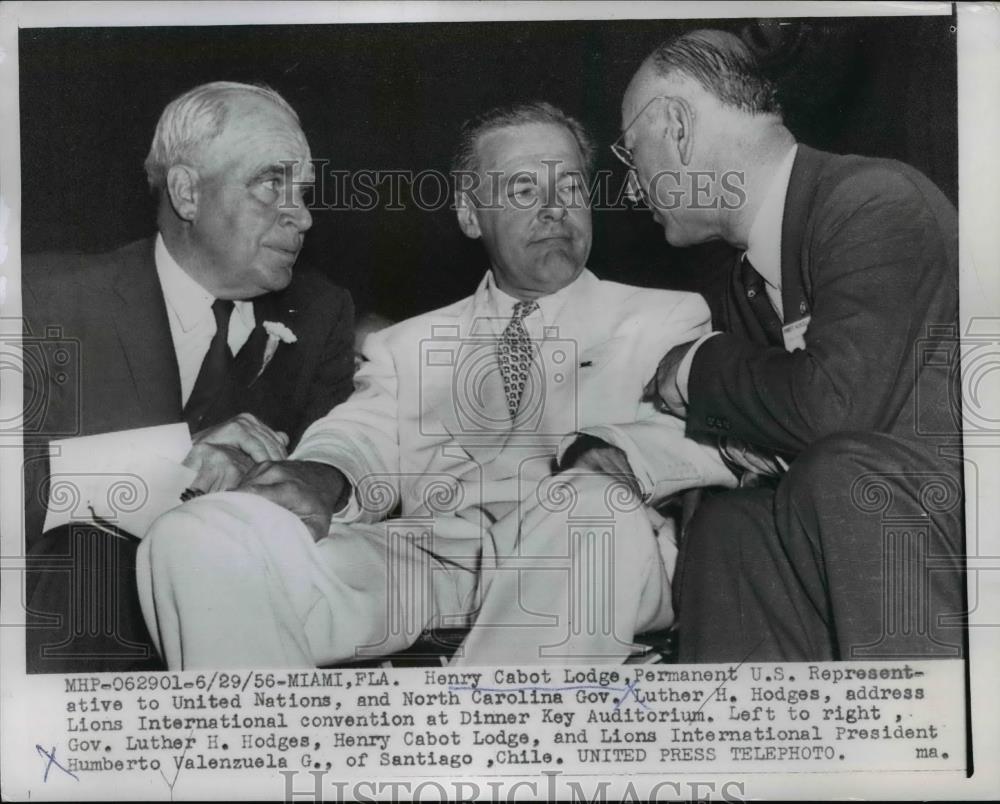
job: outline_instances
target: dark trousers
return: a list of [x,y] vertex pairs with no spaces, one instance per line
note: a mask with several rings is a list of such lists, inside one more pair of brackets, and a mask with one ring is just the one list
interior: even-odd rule
[[137,593],[135,573],[136,540],[126,536],[115,536],[86,523],[74,523],[45,533],[28,552],[26,592],[27,607],[26,666],[28,673],[60,673],[153,670],[165,669],[152,643],[143,619]]
[[958,459],[934,456],[898,438],[886,435],[845,433],[822,439],[803,452],[774,487],[739,489],[706,496],[684,532],[674,590],[679,621],[679,662],[701,662],[858,660],[953,657],[964,656],[964,544],[962,479]]

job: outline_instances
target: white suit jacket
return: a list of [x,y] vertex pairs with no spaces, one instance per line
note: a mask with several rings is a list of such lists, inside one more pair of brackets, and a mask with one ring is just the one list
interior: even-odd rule
[[672,346],[696,339],[710,330],[709,309],[697,294],[635,287],[601,280],[585,269],[569,290],[555,322],[546,327],[515,422],[510,420],[496,357],[496,334],[507,323],[491,320],[486,276],[473,296],[370,335],[362,348],[367,361],[356,374],[354,395],[309,427],[291,458],[323,462],[339,468],[354,485],[354,498],[333,523],[376,522],[395,512],[402,517],[434,517],[436,534],[479,538],[483,528],[537,491],[539,482],[552,473],[559,453],[580,433],[589,432],[625,449],[649,501],[685,488],[716,483],[736,484],[715,450],[688,440],[683,433],[683,422],[640,402],[645,383],[653,376],[660,359]]

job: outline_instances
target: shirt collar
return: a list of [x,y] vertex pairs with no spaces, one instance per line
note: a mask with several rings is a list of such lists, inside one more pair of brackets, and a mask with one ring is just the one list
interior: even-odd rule
[[[187,332],[199,324],[210,310],[215,298],[184,270],[171,255],[164,242],[162,234],[157,233],[154,251],[154,260],[167,307],[175,316],[183,331]],[[235,311],[251,330],[255,325],[252,301],[236,301],[234,307]]]
[[798,144],[794,144],[784,156],[774,173],[763,201],[750,228],[747,244],[746,256],[757,271],[769,285],[780,290],[781,286],[781,254],[782,222],[787,192]]
[[[585,268],[572,283],[551,294],[536,299],[542,318],[543,323],[550,326],[554,324],[573,288],[578,284],[586,272]],[[519,300],[503,291],[497,286],[491,269],[487,274],[486,283],[486,292],[489,303],[497,318],[508,319],[513,315],[513,308]]]

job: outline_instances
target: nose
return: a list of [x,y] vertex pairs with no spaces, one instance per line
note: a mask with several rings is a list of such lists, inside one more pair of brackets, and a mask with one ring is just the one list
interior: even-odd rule
[[625,194],[627,199],[633,204],[645,203],[645,194],[638,179],[635,169],[629,169],[627,176],[626,190]]
[[549,188],[543,196],[539,211],[539,218],[546,221],[559,221],[565,218],[567,214],[567,207],[556,188]]
[[283,209],[283,213],[285,221],[291,224],[300,232],[305,232],[312,226],[313,220],[306,200],[301,192],[296,191],[294,196],[293,203]]

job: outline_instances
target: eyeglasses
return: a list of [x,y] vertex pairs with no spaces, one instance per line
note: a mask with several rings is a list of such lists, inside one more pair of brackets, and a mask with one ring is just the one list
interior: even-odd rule
[[610,147],[615,156],[631,171],[635,171],[636,167],[634,161],[632,149],[625,147],[623,143],[626,132],[633,126],[646,110],[654,101],[663,99],[666,100],[673,99],[672,96],[654,96],[643,106],[632,120],[622,131],[621,135]]

